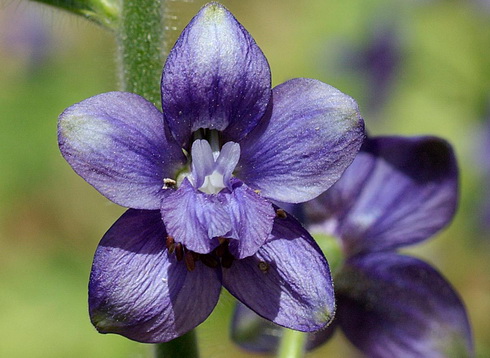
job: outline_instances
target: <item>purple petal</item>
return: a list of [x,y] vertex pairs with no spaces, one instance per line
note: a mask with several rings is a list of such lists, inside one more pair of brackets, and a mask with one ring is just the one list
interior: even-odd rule
[[[367,140],[360,153],[339,181],[325,194],[306,205],[307,213],[321,221],[322,206],[324,213],[323,218],[329,225],[333,225],[336,236],[341,237],[349,253],[387,250],[415,243],[428,238],[447,224],[452,218],[456,209],[458,194],[458,178],[456,161],[452,149],[448,143],[441,139],[433,137],[416,137],[412,138],[392,137],[381,137]],[[321,228],[310,225],[310,232]]]
[[275,212],[271,204],[236,179],[232,191],[225,190],[217,194],[206,194],[194,188],[186,178],[180,188],[163,200],[161,209],[163,222],[165,223],[169,235],[192,251],[204,254],[210,252],[218,246],[220,237],[233,239],[230,243],[230,251],[236,259],[240,259],[255,254],[268,237],[272,229]]
[[64,157],[76,172],[105,196],[117,204],[128,207],[142,209],[158,209],[162,198],[165,194],[163,178],[175,178],[175,173],[185,162],[181,148],[177,145],[165,127],[162,114],[154,105],[138,95],[121,92],[112,92],[98,95],[67,108],[59,117],[58,137],[60,149]]
[[[237,303],[233,315],[231,329],[231,338],[233,342],[242,348],[249,351],[261,353],[273,353],[277,351],[283,332],[283,328],[261,317],[241,303]],[[314,332],[308,333],[306,344],[306,348],[309,352],[327,341],[331,337],[335,330],[335,319],[327,328]]]
[[170,53],[164,68],[162,78],[162,107],[171,130],[178,142],[183,146],[187,146],[192,132],[200,128],[207,128],[223,131],[226,141],[237,141],[253,129],[264,114],[271,95],[271,83],[269,66],[263,54],[250,35],[228,10],[218,3],[211,3],[203,7],[184,30]]
[[231,190],[230,180],[240,157],[240,152],[241,152],[239,144],[234,142],[226,142],[221,149],[220,154],[216,161],[216,168],[215,170],[223,176],[223,181],[230,190]]
[[270,239],[254,256],[235,261],[230,268],[223,268],[223,285],[238,299],[261,316],[282,326],[301,331],[314,331],[325,327],[332,319],[335,308],[333,287],[327,262],[317,245],[303,227],[288,214],[287,218],[279,218],[275,220],[275,224]]
[[229,237],[237,240],[230,240],[230,251],[236,259],[241,259],[253,255],[264,244],[272,230],[274,221],[276,214],[272,204],[260,196],[248,187],[235,179],[233,190],[229,196],[227,196],[231,221],[235,231]]
[[203,265],[197,260],[195,270],[189,272],[183,262],[177,262],[174,255],[169,255],[165,247],[166,233],[158,211],[128,210],[106,233],[96,251],[89,286],[89,305],[91,320],[100,333],[116,333],[140,342],[152,343],[169,341],[189,331],[206,319],[216,305],[219,296],[221,285],[218,271]]
[[214,171],[215,163],[213,156],[213,153],[208,141],[204,140],[197,140],[193,142],[191,150],[192,164],[192,182],[194,186],[198,188],[202,186],[205,180],[206,176],[210,175]]
[[473,356],[473,348],[470,327],[463,303],[449,283],[429,265],[417,259],[392,253],[375,253],[351,259],[335,281],[338,307],[336,318],[347,336],[353,344],[370,357],[379,358],[406,357],[418,358],[469,357]]
[[239,177],[252,188],[260,190],[262,195],[273,200],[290,203],[298,203],[312,199],[328,189],[340,176],[355,157],[364,138],[363,121],[358,111],[357,105],[353,99],[327,84],[311,79],[294,79],[274,88],[272,114],[269,121],[264,121],[240,143],[242,154],[237,168]]
[[174,238],[175,242],[181,243],[186,246],[189,250],[203,254],[209,253],[219,245],[218,237],[224,237],[232,231],[232,227],[228,211],[226,209],[227,199],[222,195],[212,195],[206,194],[194,188],[186,177],[179,189],[175,191],[162,201],[161,212],[163,221],[167,229],[168,234]]

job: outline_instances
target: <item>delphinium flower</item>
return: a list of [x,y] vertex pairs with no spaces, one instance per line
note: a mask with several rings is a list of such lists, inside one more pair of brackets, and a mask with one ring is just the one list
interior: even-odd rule
[[330,86],[312,79],[293,79],[271,89],[270,69],[263,54],[250,35],[227,9],[215,2],[202,8],[180,35],[164,66],[161,82],[162,112],[140,95],[121,92],[104,93],[85,100],[66,109],[59,117],[59,143],[62,154],[77,173],[109,199],[118,204],[129,208],[104,235],[96,251],[89,283],[89,308],[92,322],[101,333],[117,333],[141,342],[164,342],[180,336],[205,320],[217,303],[222,285],[239,300],[263,317],[285,327],[305,331],[318,330],[330,322],[334,312],[334,295],[328,264],[320,249],[299,222],[271,201],[295,203],[307,201],[321,194],[337,180],[356,155],[364,138],[363,120],[353,99]]
[[[352,343],[369,357],[471,357],[473,352],[471,331],[463,303],[451,285],[431,266],[419,259],[396,252],[399,248],[425,240],[448,224],[455,212],[458,195],[458,178],[456,161],[450,145],[441,139],[434,137],[378,137],[367,139],[357,157],[338,182],[325,193],[313,200],[290,209],[305,222],[308,229],[322,246],[322,242],[332,250],[336,243],[344,259],[334,265],[333,274],[337,307],[335,319],[328,328],[309,335],[307,348],[312,349],[327,341],[338,326]],[[281,329],[264,321],[240,305],[235,312],[232,328],[232,336],[237,343],[246,349],[265,352],[275,350]]]

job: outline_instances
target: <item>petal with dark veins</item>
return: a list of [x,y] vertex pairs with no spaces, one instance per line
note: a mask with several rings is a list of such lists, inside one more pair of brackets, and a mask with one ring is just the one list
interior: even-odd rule
[[161,220],[159,211],[134,210],[130,209],[110,228],[101,241],[95,254],[89,285],[89,309],[92,322],[100,333],[117,333],[139,342],[152,343],[165,342],[180,336],[195,327],[207,318],[214,308],[218,300],[221,287],[220,271],[203,265],[200,261],[196,261],[194,270],[189,273],[183,261],[177,261],[174,255],[168,254],[165,244],[166,232]]
[[421,357],[434,358],[459,357],[473,357],[473,345],[470,327],[463,303],[449,283],[432,267],[420,260],[394,253],[373,253],[355,257],[349,260],[340,274],[336,276],[335,285],[338,305],[336,319],[348,338],[369,357],[378,358],[390,358],[394,357],[415,358]]
[[152,104],[138,95],[122,92],[111,92],[92,97],[68,108],[59,116],[58,131],[59,148],[64,157],[77,173],[106,197],[119,205],[137,209],[159,209],[161,198],[168,194],[163,188],[165,178],[175,179],[176,172],[186,162],[182,151],[168,131],[164,123],[162,113]]
[[271,79],[270,68],[264,55],[251,36],[226,8],[214,2],[204,6],[183,31],[169,55],[163,70],[161,86],[162,90],[162,105],[165,116],[171,130],[180,145],[187,148],[189,144],[191,133],[200,128],[206,128],[222,131],[225,141],[237,141],[253,129],[265,113],[271,94]]

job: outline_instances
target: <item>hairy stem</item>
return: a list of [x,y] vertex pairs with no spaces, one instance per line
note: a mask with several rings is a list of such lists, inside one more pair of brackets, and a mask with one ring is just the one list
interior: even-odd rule
[[118,54],[119,60],[120,86],[122,90],[138,94],[142,96],[156,105],[160,103],[160,79],[165,56],[163,17],[163,0],[122,0],[121,18],[118,27],[117,36]]

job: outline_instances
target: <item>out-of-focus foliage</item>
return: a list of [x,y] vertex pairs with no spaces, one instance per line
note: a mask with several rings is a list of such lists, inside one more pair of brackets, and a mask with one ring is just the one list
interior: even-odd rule
[[[490,93],[490,10],[484,1],[404,1],[398,0],[355,1],[311,0],[307,2],[288,0],[229,0],[223,2],[253,35],[269,60],[277,84],[294,77],[318,78],[353,96],[359,103],[369,132],[373,134],[432,134],[444,137],[454,145],[461,167],[461,202],[456,218],[450,227],[430,242],[409,250],[438,268],[457,289],[465,302],[473,325],[478,357],[490,356],[490,233],[481,224],[481,207],[485,206],[488,180],[484,175],[490,149],[482,144],[484,122],[489,120],[487,106]],[[114,58],[115,45],[109,33],[83,19],[43,6],[26,2],[1,0],[0,9],[0,317],[0,357],[150,357],[150,348],[116,336],[98,334],[90,324],[87,311],[87,285],[93,253],[101,236],[124,210],[103,198],[73,172],[59,154],[56,138],[56,119],[63,109],[95,94],[117,89]],[[249,356],[231,345],[227,332],[234,300],[225,292],[214,314],[197,330],[204,357]],[[381,30],[393,34],[396,56],[395,63],[384,89],[380,89],[375,67],[367,59],[370,47]],[[169,46],[204,1],[168,0],[167,31]],[[356,352],[338,333],[330,344],[310,353],[310,357],[356,356]]]

